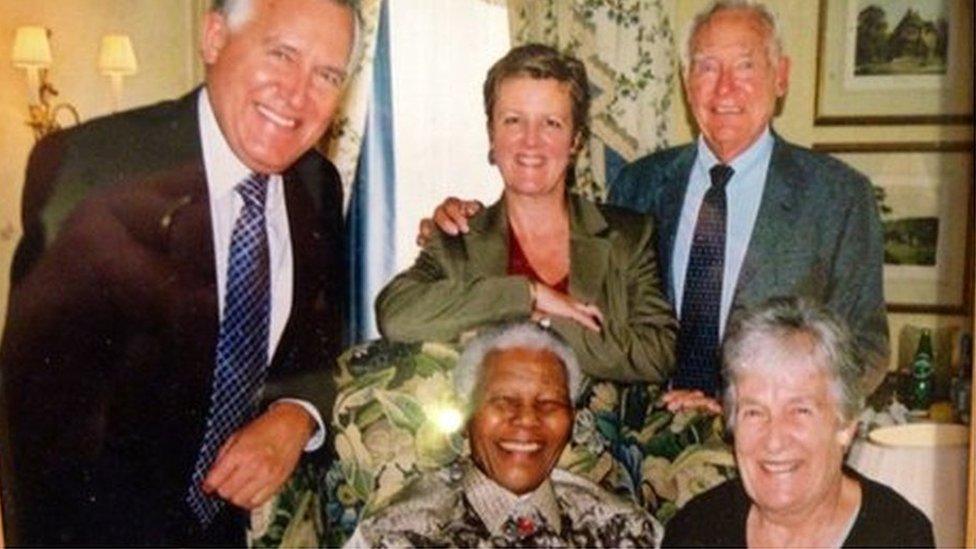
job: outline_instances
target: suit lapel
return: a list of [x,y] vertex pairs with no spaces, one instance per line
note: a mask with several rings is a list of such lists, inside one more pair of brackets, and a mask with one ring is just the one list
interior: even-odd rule
[[169,253],[176,262],[189,268],[206,284],[215,287],[216,281],[213,234],[206,177],[202,163],[195,165],[187,166],[188,175],[174,178],[173,186],[166,192],[170,197],[170,204],[160,221],[162,230],[168,231]]
[[[506,274],[508,263],[508,225],[506,209],[504,205],[504,200],[500,199],[486,210],[483,215],[472,218],[469,225],[470,229],[469,233],[465,238],[469,252],[468,257],[471,273],[489,276],[501,276]],[[477,250],[476,254],[471,254],[469,250]]]
[[172,362],[180,371],[181,383],[195,391],[195,402],[188,412],[201,417],[206,412],[219,327],[219,313],[212,223],[206,172],[204,167],[197,112],[197,91],[181,100],[172,113],[167,113],[165,125],[156,128],[151,139],[169,145],[157,147],[156,154],[166,151],[172,162],[159,180],[167,202],[157,219],[165,255],[177,274],[169,289],[174,294],[169,325],[175,337],[172,351],[176,356]]
[[605,219],[596,206],[592,203],[575,195],[568,195],[568,201],[570,224],[570,294],[580,300],[586,302],[595,302],[601,296],[608,265],[611,244],[602,236],[608,226]]
[[[607,227],[606,221],[596,206],[590,202],[574,195],[568,195],[568,202],[570,225],[570,293],[579,299],[586,301],[595,301],[601,294],[609,259],[610,244],[602,235]],[[472,273],[488,276],[502,276],[506,274],[508,263],[508,224],[504,200],[500,200],[485,211],[483,215],[471,219],[470,226],[471,230],[465,238],[469,250],[478,250],[478,254],[469,254],[469,267]]]
[[283,173],[283,187],[292,253],[293,269],[292,279],[293,283],[292,300],[289,307],[286,325],[271,361],[273,367],[287,358],[283,354],[283,350],[293,347],[288,343],[300,327],[295,324],[301,316],[297,312],[300,304],[309,302],[309,293],[314,291],[316,284],[315,277],[331,275],[322,271],[322,266],[316,259],[318,253],[324,253],[326,245],[322,231],[317,229],[320,225],[316,222],[318,214],[313,206],[315,202],[310,195],[311,190],[307,188],[296,166]]
[[[214,257],[214,246],[208,187],[200,138],[197,111],[198,89],[180,100],[172,117],[163,130],[170,133],[156,138],[168,143],[173,143],[181,149],[174,153],[173,163],[157,181],[160,181],[162,193],[167,197],[167,205],[159,221],[169,254],[185,275],[192,276],[200,284],[209,288],[216,288],[216,275]],[[216,292],[214,293],[212,317],[217,318]]]
[[671,164],[667,165],[662,176],[662,187],[656,210],[654,214],[658,225],[659,242],[658,251],[661,261],[663,278],[667,281],[667,290],[672,302],[674,302],[674,285],[672,274],[671,264],[675,239],[692,167],[697,156],[697,148],[694,142],[682,149]]
[[780,272],[790,267],[783,264],[783,258],[789,257],[789,251],[794,245],[789,235],[793,234],[794,212],[797,204],[799,190],[805,183],[790,156],[789,150],[777,135],[775,142],[761,202],[749,244],[736,285],[733,307],[760,300],[781,277]]

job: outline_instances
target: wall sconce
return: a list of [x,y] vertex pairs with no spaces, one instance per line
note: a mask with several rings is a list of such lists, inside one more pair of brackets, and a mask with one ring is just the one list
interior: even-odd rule
[[107,35],[102,38],[98,66],[101,73],[110,77],[112,89],[112,111],[117,111],[120,105],[122,93],[122,76],[135,74],[138,70],[137,62],[129,35],[115,35]]
[[71,114],[76,125],[81,120],[75,107],[66,102],[51,106],[50,97],[57,96],[59,92],[47,81],[48,71],[52,61],[49,40],[50,31],[40,26],[24,26],[17,29],[11,56],[14,66],[24,68],[27,72],[29,92],[28,119],[27,123],[33,130],[36,140],[61,128],[57,120],[60,111],[65,110]]

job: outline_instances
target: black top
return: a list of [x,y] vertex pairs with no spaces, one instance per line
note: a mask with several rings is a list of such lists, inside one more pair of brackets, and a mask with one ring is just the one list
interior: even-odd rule
[[[740,479],[733,479],[697,496],[685,505],[667,524],[662,547],[746,547],[746,523],[751,504]],[[873,481],[846,467],[844,472],[858,481],[862,489],[861,505],[852,527],[842,547],[935,547],[932,524],[924,514],[891,488]]]

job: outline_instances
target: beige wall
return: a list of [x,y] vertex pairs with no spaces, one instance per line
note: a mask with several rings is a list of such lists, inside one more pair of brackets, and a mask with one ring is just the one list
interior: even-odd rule
[[[778,132],[791,141],[808,146],[818,143],[898,142],[972,141],[973,137],[973,126],[943,126],[925,125],[903,126],[813,126],[816,79],[817,29],[820,2],[813,0],[765,0],[779,15],[783,28],[784,47],[792,59],[791,79],[788,94],[781,113],[774,123]],[[930,327],[946,334],[956,328],[971,329],[972,321],[966,317],[905,314],[890,314],[889,318],[893,347],[892,365],[909,360],[914,350],[911,346],[909,325]],[[697,11],[709,4],[709,0],[675,0],[674,25],[680,38],[687,23]],[[673,102],[673,143],[687,142],[693,133],[687,120],[685,104],[681,100]]]
[[191,33],[191,7],[199,0],[0,0],[0,329],[5,316],[10,258],[20,231],[19,220],[20,194],[27,157],[33,142],[31,130],[25,125],[27,98],[26,76],[23,70],[12,66],[9,59],[16,27],[23,25],[42,25],[54,32],[51,41],[53,60],[50,79],[61,93],[57,99],[70,101],[79,111],[84,121],[105,114],[109,111],[109,82],[96,68],[101,35],[111,33],[126,33],[131,36],[139,65],[139,73],[125,79],[122,109],[184,94],[194,83],[192,59],[195,55]]

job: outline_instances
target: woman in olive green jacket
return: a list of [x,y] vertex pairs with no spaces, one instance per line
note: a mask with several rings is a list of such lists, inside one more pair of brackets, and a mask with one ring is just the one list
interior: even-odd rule
[[410,269],[396,276],[379,295],[376,305],[379,328],[384,337],[399,341],[452,341],[464,333],[491,323],[531,318],[547,322],[572,345],[585,372],[597,377],[622,381],[664,382],[673,369],[676,320],[662,292],[651,219],[622,209],[598,205],[566,192],[567,175],[586,132],[586,113],[590,99],[583,64],[544,45],[528,45],[514,49],[491,68],[484,86],[492,162],[498,165],[506,188],[499,202],[469,219],[467,234],[453,236],[437,232]]

